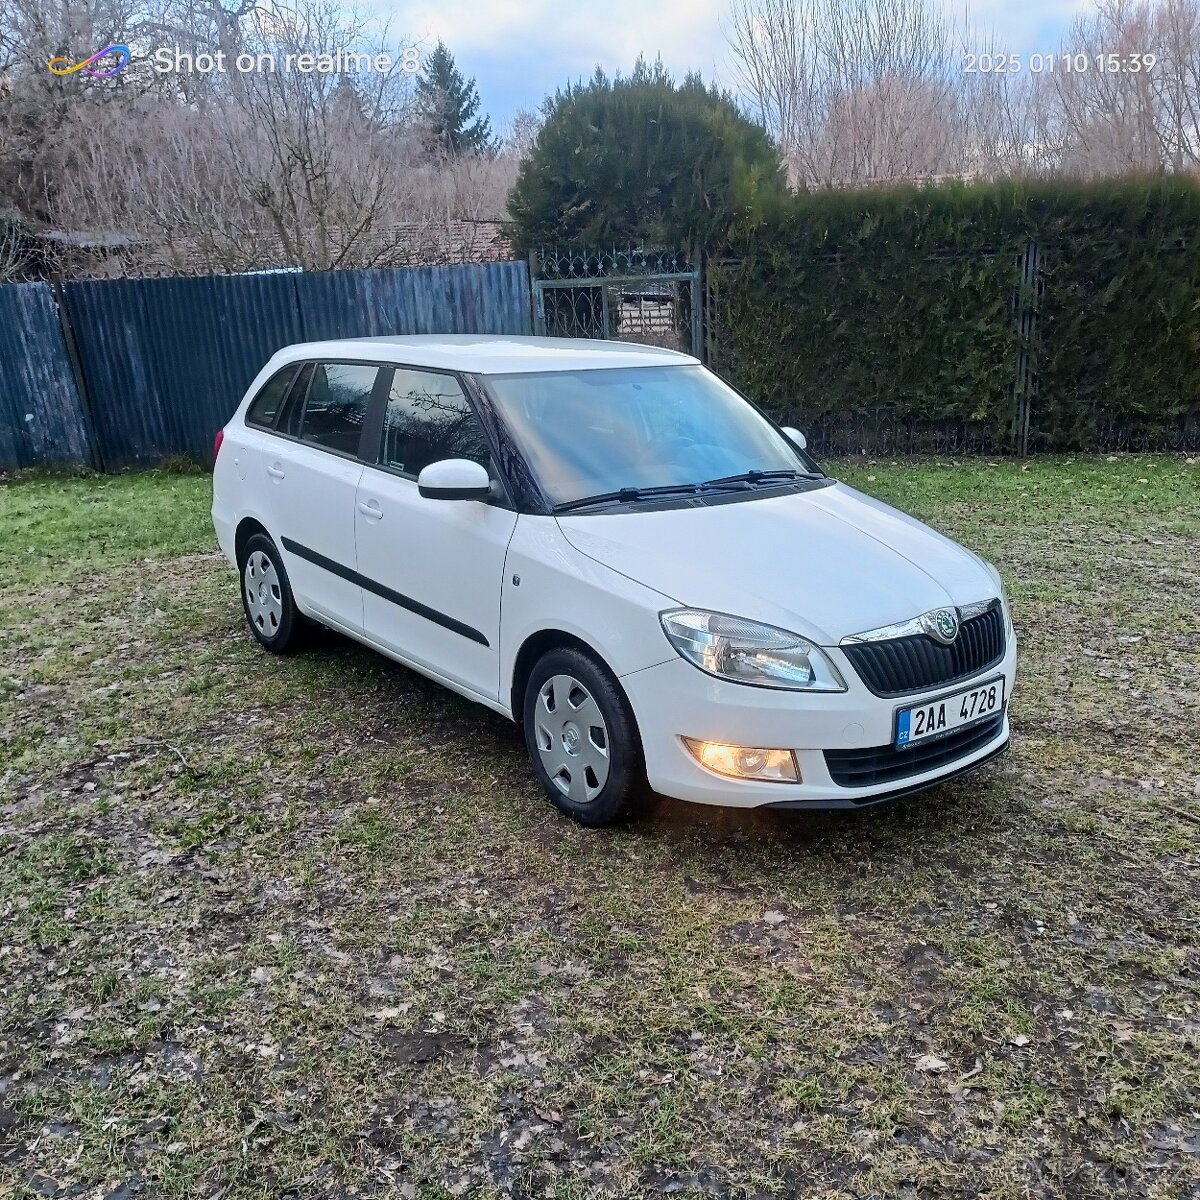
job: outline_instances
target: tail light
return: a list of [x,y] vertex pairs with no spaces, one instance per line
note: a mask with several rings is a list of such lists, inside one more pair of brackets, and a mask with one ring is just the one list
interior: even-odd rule
[[213,457],[214,467],[223,442],[224,432],[223,427],[217,431],[214,443]]

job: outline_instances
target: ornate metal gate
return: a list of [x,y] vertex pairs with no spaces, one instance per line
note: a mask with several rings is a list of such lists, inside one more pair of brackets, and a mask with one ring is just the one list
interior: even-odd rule
[[679,251],[631,249],[602,250],[557,246],[530,254],[535,329],[541,335],[625,340],[683,350],[701,358],[702,344],[702,308],[701,275],[698,259]]

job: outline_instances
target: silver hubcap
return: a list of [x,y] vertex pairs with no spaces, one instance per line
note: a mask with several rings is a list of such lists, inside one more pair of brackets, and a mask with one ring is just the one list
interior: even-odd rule
[[610,767],[608,730],[599,706],[585,687],[570,675],[555,675],[548,679],[539,690],[535,707],[535,736],[542,763],[553,784],[565,795],[577,803],[591,803],[607,782]]
[[249,555],[244,568],[244,586],[250,620],[265,637],[271,638],[277,633],[283,613],[282,595],[279,577],[271,560],[260,550]]

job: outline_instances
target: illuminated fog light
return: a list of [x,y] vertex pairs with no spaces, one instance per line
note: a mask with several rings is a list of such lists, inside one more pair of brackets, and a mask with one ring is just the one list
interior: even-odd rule
[[735,746],[685,737],[681,739],[696,760],[703,766],[717,773],[736,778],[771,781],[800,782],[800,776],[793,753],[789,750]]

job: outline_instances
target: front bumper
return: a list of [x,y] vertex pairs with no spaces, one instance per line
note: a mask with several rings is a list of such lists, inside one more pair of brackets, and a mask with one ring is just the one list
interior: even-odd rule
[[[987,739],[973,738],[961,757],[940,756],[931,768],[863,786],[843,787],[832,778],[824,752],[891,747],[896,709],[946,695],[948,685],[896,699],[882,699],[871,694],[839,651],[829,650],[850,689],[842,694],[811,694],[746,686],[711,677],[680,658],[623,676],[621,681],[637,718],[650,786],[659,793],[687,801],[735,807],[856,808],[927,788],[988,762],[1007,747],[1010,735],[1007,704],[1015,682],[1016,645],[1010,629],[1005,656],[998,665],[951,686],[955,690],[1002,675],[1005,682],[1006,708],[1000,721],[989,728]],[[694,759],[679,738],[683,736],[736,745],[792,749],[801,775],[799,783],[732,779],[707,770]]]
[[945,767],[941,773],[934,773],[922,782],[889,785],[887,790],[878,791],[872,790],[869,795],[861,795],[861,789],[845,789],[845,796],[829,799],[807,800],[782,800],[768,805],[773,808],[846,809],[863,808],[892,801],[907,795],[921,792],[972,772],[999,757],[1009,749],[1010,743],[1006,732],[1003,740],[992,739],[993,748],[977,755],[966,756],[956,765]]

